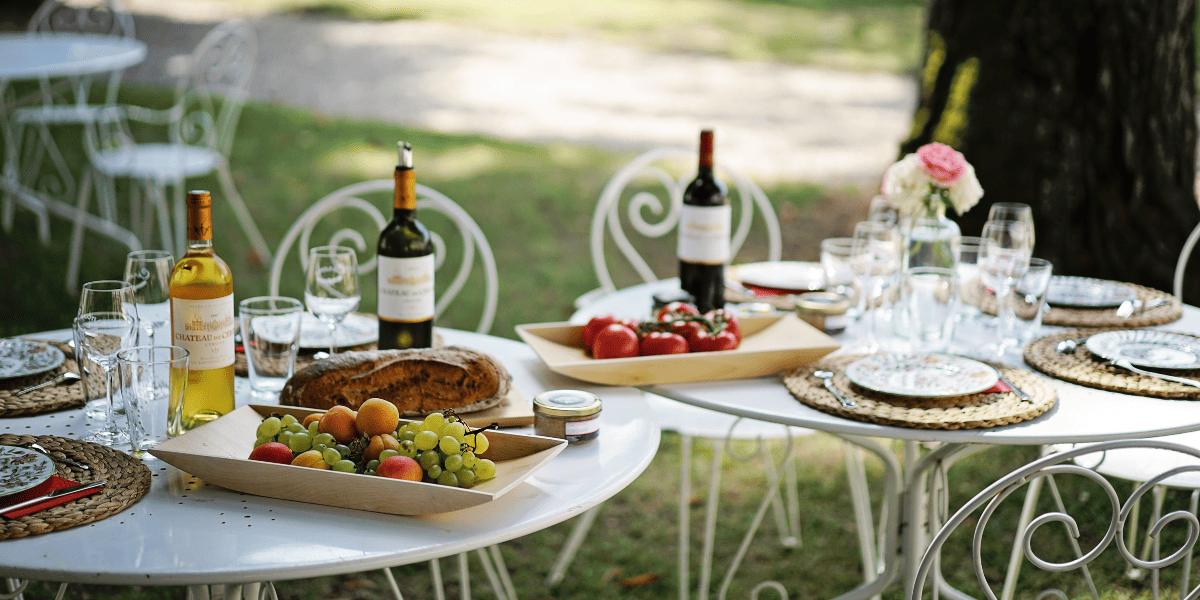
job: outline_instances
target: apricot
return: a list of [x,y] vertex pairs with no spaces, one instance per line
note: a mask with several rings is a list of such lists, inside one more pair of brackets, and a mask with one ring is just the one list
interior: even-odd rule
[[396,405],[386,400],[378,398],[371,398],[361,404],[357,410],[356,425],[359,433],[371,436],[381,435],[394,432],[399,424],[399,413]]
[[322,417],[324,413],[313,413],[306,416],[301,423],[306,430],[312,422],[319,421]]
[[297,466],[320,469],[329,469],[328,464],[323,460],[321,451],[316,450],[309,450],[297,455],[289,464]]
[[318,432],[331,434],[339,443],[348,443],[358,436],[358,431],[356,425],[356,413],[347,407],[340,405],[330,408],[318,421]]
[[399,447],[399,443],[397,439],[390,434],[382,434],[372,436],[368,445],[363,451],[363,461],[377,460],[382,451],[389,449],[398,451]]

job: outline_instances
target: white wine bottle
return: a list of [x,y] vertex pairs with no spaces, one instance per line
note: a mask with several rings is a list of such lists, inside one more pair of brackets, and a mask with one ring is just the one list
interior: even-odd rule
[[225,262],[215,254],[212,239],[211,197],[208,191],[192,191],[187,194],[187,226],[188,246],[185,254],[174,267],[169,284],[172,336],[173,343],[189,351],[188,383],[183,400],[182,427],[187,430],[216,419],[234,410],[234,301],[231,271]]
[[701,131],[698,171],[696,177],[685,189],[679,225],[677,250],[681,288],[695,298],[697,307],[702,313],[724,306],[724,269],[730,258],[731,208],[727,202],[727,187],[713,173],[713,130]]
[[399,163],[395,170],[394,207],[393,219],[382,229],[377,247],[378,265],[378,306],[379,328],[378,347],[382,350],[432,347],[435,306],[434,289],[434,272],[435,260],[432,239],[428,229],[416,219],[415,173],[413,169],[412,146],[405,142],[398,142]]

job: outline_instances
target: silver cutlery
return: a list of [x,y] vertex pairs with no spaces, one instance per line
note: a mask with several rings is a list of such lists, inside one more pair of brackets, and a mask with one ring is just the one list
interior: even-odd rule
[[823,380],[824,386],[830,392],[841,402],[843,408],[848,409],[857,409],[856,403],[842,395],[833,385],[831,381],[834,375],[831,371],[818,370],[813,373],[814,377]]
[[99,487],[106,485],[106,480],[99,481],[71,486],[54,490],[41,496],[6,507],[1,509],[6,513],[32,506],[51,499],[66,495]]
[[1119,306],[1116,312],[1117,316],[1123,318],[1127,318],[1135,314],[1169,303],[1171,300],[1167,298],[1156,298],[1147,302],[1137,299],[1126,300]]
[[15,396],[20,396],[25,394],[42,388],[60,383],[75,383],[82,379],[80,375],[73,372],[68,371],[62,373],[48,381],[25,388],[13,394]]
[[1169,381],[1200,388],[1200,381],[1169,375],[1153,372],[1141,369],[1134,366],[1127,360],[1119,357],[1109,360],[1111,364],[1136,373]]
[[1000,381],[1010,388],[1012,392],[1024,401],[1031,401],[1031,397],[1019,387],[1013,383],[1006,377],[998,371]]
[[21,447],[30,448],[43,454],[49,457],[53,460],[84,470],[90,470],[89,466],[85,464],[77,462],[71,459],[63,457],[59,457],[52,454],[46,449],[35,442],[29,442],[31,443],[19,444]]
[[1076,350],[1079,344],[1084,343],[1088,338],[1084,336],[1083,338],[1065,339],[1058,342],[1055,347],[1056,351],[1060,354],[1071,354]]

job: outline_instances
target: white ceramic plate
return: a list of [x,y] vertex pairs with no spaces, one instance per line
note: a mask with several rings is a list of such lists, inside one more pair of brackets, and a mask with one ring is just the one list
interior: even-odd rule
[[[357,313],[352,313],[345,318],[338,328],[337,339],[339,349],[347,347],[370,343],[376,341],[378,336],[378,323],[375,318]],[[330,339],[328,326],[309,312],[305,312],[302,316],[300,342],[300,347],[308,349],[328,350]]]
[[0,446],[0,496],[12,494],[27,490],[42,483],[51,477],[55,470],[55,465],[49,457],[37,452],[18,447]]
[[1153,330],[1122,330],[1100,333],[1087,338],[1086,346],[1092,353],[1108,360],[1123,358],[1136,366],[1166,369],[1200,369],[1200,339],[1193,336]]
[[65,359],[64,354],[57,348],[48,344],[27,340],[9,339],[0,341],[0,379],[21,377],[45,372],[55,368],[62,364]]
[[982,362],[958,356],[933,353],[915,354],[875,354],[856,361],[847,367],[846,375],[853,383],[870,390],[895,395],[921,397],[946,397],[967,395],[984,391],[996,385],[1000,376],[996,369]]
[[797,292],[819,290],[824,287],[824,269],[820,263],[791,261],[771,261],[732,266],[730,277],[747,285]]
[[1084,277],[1060,276],[1052,276],[1047,292],[1047,301],[1050,305],[1084,308],[1104,308],[1115,307],[1128,300],[1136,299],[1137,295],[1135,290],[1127,285],[1118,282]]

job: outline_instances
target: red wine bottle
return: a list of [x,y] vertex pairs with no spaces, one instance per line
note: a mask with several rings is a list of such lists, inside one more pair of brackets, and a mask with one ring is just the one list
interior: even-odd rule
[[416,219],[415,172],[413,168],[412,146],[405,142],[398,142],[399,163],[394,172],[395,181],[393,218],[382,230],[377,247],[378,265],[378,308],[379,326],[378,349],[383,349],[431,348],[433,343],[434,297],[434,257],[432,240],[428,229]]
[[685,189],[678,231],[677,255],[679,260],[679,273],[681,288],[695,298],[697,307],[702,313],[724,306],[724,269],[730,258],[731,209],[727,202],[727,187],[715,175],[713,169],[713,130],[702,130],[700,137],[700,150],[697,176]]

